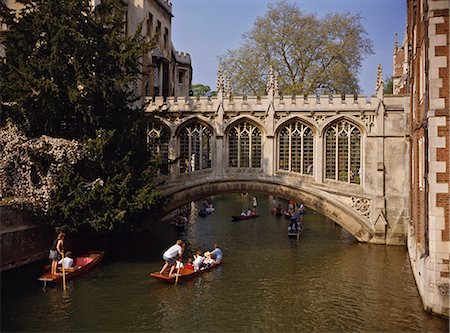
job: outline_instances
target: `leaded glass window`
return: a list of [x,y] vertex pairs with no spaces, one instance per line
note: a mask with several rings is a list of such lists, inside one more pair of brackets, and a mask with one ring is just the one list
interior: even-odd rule
[[298,121],[286,125],[280,132],[278,137],[279,165],[279,169],[298,173],[312,175],[313,171],[313,130],[308,126]]
[[148,124],[147,133],[147,141],[149,145],[149,149],[154,157],[159,160],[160,164],[160,169],[163,174],[167,174],[169,171],[169,155],[168,157],[170,135],[169,130],[166,126],[161,123],[153,122]]
[[211,143],[212,133],[210,129],[201,123],[192,123],[184,127],[180,132],[180,173],[188,173],[211,168],[212,154]]
[[244,121],[234,126],[229,133],[229,167],[238,168],[261,168],[261,132],[256,126]]
[[361,132],[356,126],[347,121],[343,120],[333,125],[327,130],[325,136],[326,144],[326,167],[325,176],[326,178],[349,183],[360,184],[361,182],[360,176],[361,174]]

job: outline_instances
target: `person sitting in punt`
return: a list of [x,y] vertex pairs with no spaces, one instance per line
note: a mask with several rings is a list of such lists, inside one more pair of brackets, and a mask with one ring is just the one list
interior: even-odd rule
[[252,212],[250,209],[248,209],[246,215],[247,216],[252,216],[253,213]]
[[72,253],[71,251],[67,251],[66,255],[65,255],[64,259],[59,260],[58,264],[63,266],[66,269],[70,269],[74,268],[74,261],[72,258]]
[[214,248],[211,252],[211,256],[215,261],[216,264],[221,262],[223,258],[223,253],[221,249],[219,248],[217,243],[214,244]]
[[201,269],[210,267],[212,265],[215,263],[214,259],[212,259],[211,255],[212,254],[208,251],[204,253],[204,259],[202,265],[201,264]]
[[203,265],[204,257],[203,258],[202,253],[199,249],[194,256],[194,262],[193,260],[194,270],[197,271],[201,268],[202,263]]
[[247,215],[246,211],[244,210],[243,209],[240,215],[243,217],[246,217]]
[[193,259],[191,258],[189,258],[187,263],[188,264],[184,265],[185,270],[186,269],[194,270]]

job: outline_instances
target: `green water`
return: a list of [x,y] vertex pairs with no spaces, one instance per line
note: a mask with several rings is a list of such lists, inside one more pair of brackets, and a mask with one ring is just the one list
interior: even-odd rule
[[[59,287],[42,289],[36,278],[35,267],[2,274],[1,331],[90,332],[94,331],[111,332],[448,332],[448,321],[429,315],[423,311],[404,247],[360,244],[324,217],[310,212],[305,217],[305,230],[298,242],[287,237],[287,220],[270,215],[270,210],[274,203],[273,198],[257,196],[259,217],[253,220],[232,222],[230,216],[236,215],[250,204],[251,196],[231,194],[211,198],[217,212],[207,217],[197,217],[194,210],[185,231],[177,231],[168,222],[154,222],[151,231],[123,239],[117,239],[112,247],[108,247],[105,260],[94,270],[81,278],[69,282],[66,295]],[[197,249],[208,250],[217,241],[224,252],[224,265],[200,277],[177,286],[162,283],[149,277],[149,273],[159,270],[162,266],[161,253],[180,236],[187,244],[188,253]]]

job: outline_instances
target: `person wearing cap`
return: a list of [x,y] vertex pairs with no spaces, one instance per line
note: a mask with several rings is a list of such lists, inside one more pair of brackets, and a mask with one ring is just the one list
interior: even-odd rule
[[210,267],[211,265],[215,263],[214,259],[212,259],[211,255],[212,254],[208,251],[204,253],[204,259],[203,263],[201,267],[206,268]]
[[171,266],[169,273],[169,275],[173,275],[173,271],[174,271],[177,258],[181,258],[183,251],[183,246],[182,248],[183,243],[182,240],[178,239],[176,243],[165,251],[162,257],[165,262],[165,263],[160,272],[160,274],[163,274],[166,269],[170,266]]

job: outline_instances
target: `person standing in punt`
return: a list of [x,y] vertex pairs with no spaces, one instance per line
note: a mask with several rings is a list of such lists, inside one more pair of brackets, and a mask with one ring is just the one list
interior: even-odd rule
[[182,240],[178,239],[176,243],[165,251],[162,257],[165,262],[165,263],[160,272],[160,274],[163,274],[166,269],[170,266],[171,267],[169,273],[169,275],[173,275],[173,271],[174,271],[177,258],[181,258],[183,251],[183,246],[182,248],[183,243]]
[[253,196],[252,202],[253,210],[253,214],[256,214],[257,200],[255,196]]
[[57,266],[59,261],[62,257],[64,251],[64,247],[63,243],[65,235],[63,232],[59,232],[58,236],[57,237],[53,242],[51,248],[49,252],[49,259],[52,260],[51,269],[51,274],[56,276],[57,272]]

